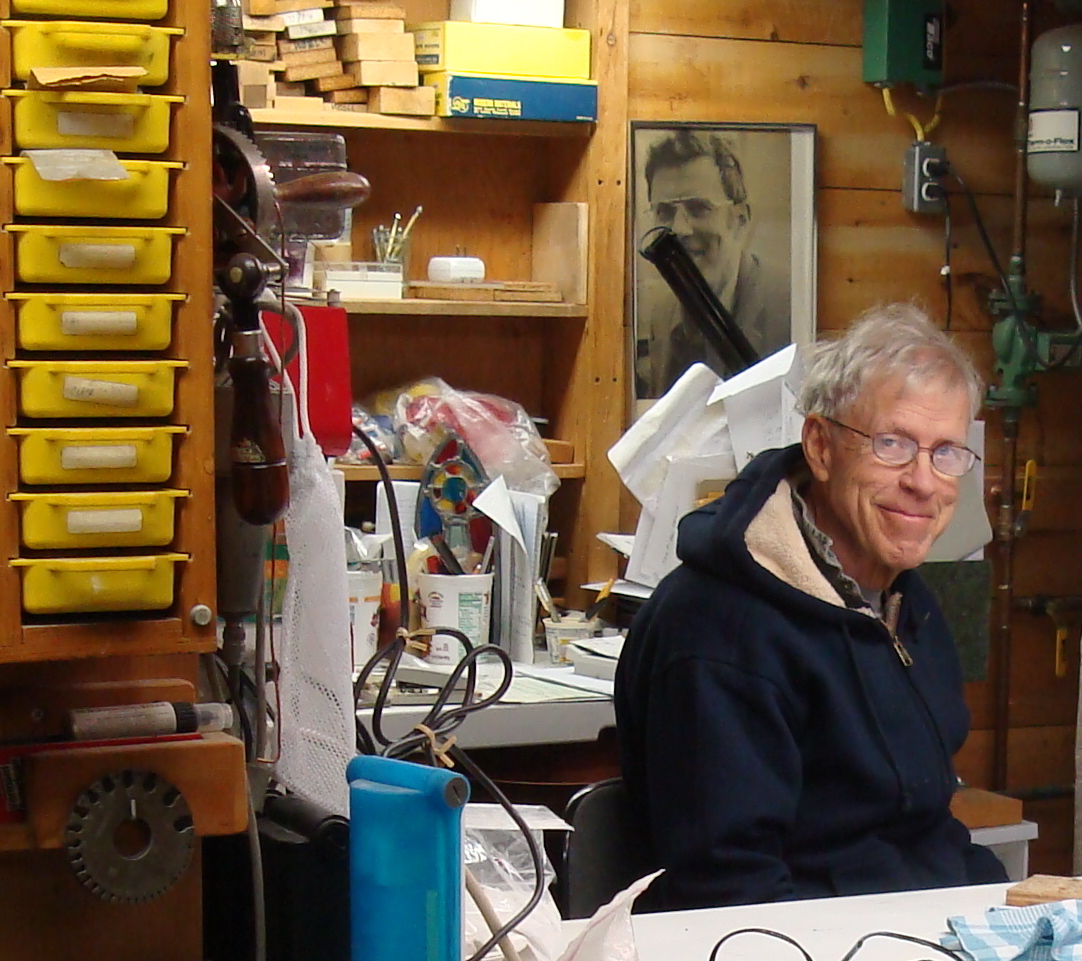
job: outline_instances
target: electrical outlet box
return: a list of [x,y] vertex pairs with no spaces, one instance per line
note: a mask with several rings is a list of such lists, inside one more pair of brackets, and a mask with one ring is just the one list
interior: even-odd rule
[[910,83],[923,90],[940,87],[943,79],[943,48],[944,0],[864,0],[863,15],[863,81],[881,86],[890,86],[900,83]]
[[935,214],[941,213],[945,211],[944,188],[931,170],[935,163],[946,161],[946,147],[926,141],[916,141],[906,148],[903,164],[902,200],[904,209],[914,213]]

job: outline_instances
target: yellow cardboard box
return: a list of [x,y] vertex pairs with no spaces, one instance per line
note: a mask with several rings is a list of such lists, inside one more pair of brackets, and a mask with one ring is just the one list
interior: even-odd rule
[[582,29],[541,27],[460,21],[437,21],[412,26],[416,60],[422,72],[460,72],[565,79],[590,79],[590,32]]

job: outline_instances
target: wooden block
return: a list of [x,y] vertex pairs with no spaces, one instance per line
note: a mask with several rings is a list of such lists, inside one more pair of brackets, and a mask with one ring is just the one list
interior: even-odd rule
[[405,20],[370,18],[355,18],[346,20],[337,19],[338,31],[339,35],[370,33],[401,34],[405,32]]
[[311,81],[310,85],[314,87],[317,92],[324,93],[335,90],[339,90],[351,88],[355,88],[357,84],[356,80],[349,74],[342,73],[338,76],[321,77]]
[[253,15],[271,15],[279,13],[315,8],[327,9],[333,5],[333,0],[244,0],[244,12]]
[[283,39],[278,41],[277,45],[279,54],[284,57],[289,54],[306,51],[334,49],[334,38],[328,37],[317,37],[294,40]]
[[352,261],[352,243],[344,241],[332,241],[330,242],[313,242],[312,246],[314,261],[321,263],[348,263]]
[[242,52],[245,58],[251,61],[256,61],[268,64],[273,64],[277,59],[277,49],[276,44],[262,44],[250,43],[246,41],[242,47]]
[[269,107],[272,99],[268,84],[241,84],[239,87],[241,104],[250,109],[261,109]]
[[238,84],[242,86],[266,85],[271,82],[271,71],[265,62],[245,60],[234,60],[234,64],[236,68]]
[[409,282],[407,292],[407,296],[422,299],[430,299],[489,302],[493,301],[494,285],[478,283],[447,284],[431,282]]
[[305,82],[299,81],[290,82],[278,80],[274,85],[273,89],[274,95],[279,97],[288,96],[302,97],[306,95],[308,91]]
[[288,66],[283,70],[283,77],[288,82],[307,80],[330,76],[338,76],[341,72],[341,65],[336,59],[330,62]]
[[406,19],[405,9],[397,4],[380,2],[365,2],[365,0],[345,0],[345,2],[336,3],[334,16],[339,19]]
[[338,110],[350,112],[368,112],[369,109],[367,103],[339,103],[329,105],[332,110]]
[[549,454],[550,461],[555,464],[573,463],[574,459],[574,446],[571,442],[567,441],[545,438],[544,442]]
[[545,291],[506,289],[497,288],[494,292],[493,299],[498,302],[547,302],[551,303],[562,302],[563,298],[559,290],[554,289]]
[[372,112],[418,116],[432,116],[435,112],[435,87],[420,86],[415,88],[397,87],[373,87],[368,101]]
[[44,848],[60,848],[72,807],[79,794],[102,775],[123,769],[149,770],[160,774],[183,793],[191,810],[197,835],[233,834],[243,830],[247,823],[246,779],[243,744],[228,735],[217,733],[206,735],[199,739],[109,747],[82,747],[41,752],[28,758],[25,764],[27,811],[38,845]]
[[588,205],[584,203],[545,203],[533,205],[532,276],[536,280],[556,283],[565,303],[586,304],[588,271]]
[[403,61],[415,64],[413,33],[358,33],[341,29],[352,21],[338,21],[338,49],[343,61]]
[[325,96],[326,99],[335,104],[365,104],[369,102],[369,92],[368,88],[353,87],[347,89],[330,91]]
[[[292,67],[297,67],[315,64],[338,63],[338,57],[332,46],[331,48],[304,50],[279,55],[287,70]],[[297,77],[296,80],[315,79],[311,77]]]
[[381,87],[392,86],[405,87],[417,87],[419,78],[416,62],[394,61],[360,61],[347,64],[347,72],[354,80],[356,86]]
[[275,15],[267,16],[254,16],[242,15],[242,25],[245,33],[272,33],[277,34],[285,31],[285,24],[281,17]]
[[964,787],[956,791],[951,802],[951,812],[969,829],[1018,823],[1023,819],[1023,806],[1020,800],[980,789]]
[[294,40],[317,37],[329,36],[335,34],[335,22],[331,20],[320,20],[320,21],[286,25],[285,30],[288,38]]
[[314,112],[322,112],[327,108],[327,104],[320,98],[312,96],[276,96],[274,100],[275,109]]
[[1027,879],[1006,889],[1005,904],[1015,906],[1024,906],[1055,901],[1082,898],[1082,880],[1072,878],[1043,875],[1033,875]]

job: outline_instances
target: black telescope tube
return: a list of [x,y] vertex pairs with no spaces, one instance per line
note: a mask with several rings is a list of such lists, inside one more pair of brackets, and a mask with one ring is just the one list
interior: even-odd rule
[[658,226],[645,233],[639,253],[654,265],[687,312],[719,355],[730,376],[755,364],[760,357],[728,311],[722,304],[674,232],[667,227]]

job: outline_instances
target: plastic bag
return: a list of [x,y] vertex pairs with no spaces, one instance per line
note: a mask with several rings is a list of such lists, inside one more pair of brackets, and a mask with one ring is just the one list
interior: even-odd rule
[[[535,887],[534,867],[527,842],[519,830],[465,825],[464,830],[464,869],[472,874],[502,925],[515,916],[531,898]],[[561,942],[561,917],[552,894],[547,889],[540,902],[509,936],[522,961],[551,961]],[[466,894],[463,929],[463,958],[470,958],[493,934],[474,899]],[[544,870],[547,887],[554,878],[554,873],[546,857]],[[487,956],[494,958],[501,957],[498,945]],[[534,834],[540,849],[544,850],[540,832]]]
[[476,454],[490,478],[502,475],[510,489],[549,497],[559,486],[559,480],[552,468],[547,449],[535,426],[520,404],[494,395],[455,390],[439,378],[428,378],[401,392],[396,401],[395,420],[403,455],[409,462],[424,465],[450,431],[456,433]]
[[559,956],[559,961],[637,961],[638,957],[631,920],[631,913],[635,900],[662,872],[659,870],[636,881],[617,895],[607,904],[599,908]]
[[[384,463],[391,463],[395,460],[397,443],[390,417],[374,415],[361,405],[353,404],[351,417],[354,429],[363,431],[373,442]],[[372,462],[370,450],[359,437],[353,436],[348,450],[337,459],[339,463],[350,464],[368,464]]]

